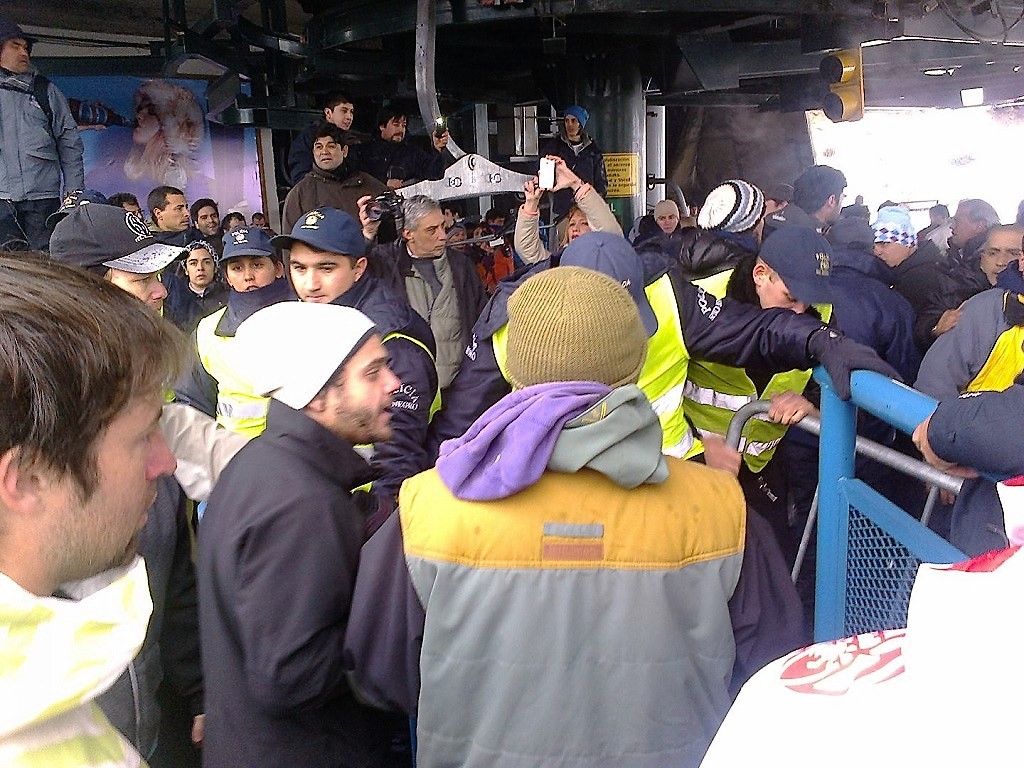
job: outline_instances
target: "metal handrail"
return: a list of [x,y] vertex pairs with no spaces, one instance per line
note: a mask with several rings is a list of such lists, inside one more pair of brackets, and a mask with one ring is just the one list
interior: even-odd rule
[[[858,436],[856,440],[856,452],[881,463],[955,494],[960,492],[963,479],[946,473],[900,452],[871,440]],[[726,436],[726,443],[731,447],[738,450],[743,428],[750,419],[767,412],[772,404],[765,400],[756,400],[743,406],[737,410],[731,421]],[[802,420],[793,425],[820,436],[821,424],[819,419],[806,415]],[[887,421],[891,421],[888,417],[883,417]]]
[[[827,372],[819,367],[813,373],[821,388],[822,433],[819,460],[819,519],[817,525],[818,556],[816,566],[815,639],[833,639],[847,634],[848,584],[849,529],[855,497],[857,509],[881,524],[881,529],[909,552],[913,559],[939,563],[950,563],[965,558],[963,552],[933,532],[903,514],[897,514],[895,506],[856,480],[856,425],[858,407],[911,434],[938,406],[934,399],[872,371],[856,370],[850,376],[851,399],[844,401],[839,397]],[[888,565],[879,563],[882,573]]]
[[[920,519],[922,524],[927,526],[940,489],[959,495],[964,479],[946,473],[924,462],[911,458],[900,452],[858,435],[855,441],[855,452],[932,485],[927,496]],[[862,407],[887,421],[900,421],[895,426],[911,433],[916,426],[915,420],[923,421],[935,407],[934,400],[929,407],[928,397],[907,388],[904,388],[925,399],[911,398],[898,413],[893,408],[891,399],[878,397],[860,384],[856,394],[867,404]],[[749,420],[767,412],[772,404],[766,400],[755,400],[741,407],[732,417],[725,439],[727,445],[738,451],[744,428]],[[814,495],[791,572],[791,579],[796,582],[800,574],[817,516],[819,493],[817,486]],[[820,436],[821,424],[819,419],[806,415],[802,420],[791,425]]]

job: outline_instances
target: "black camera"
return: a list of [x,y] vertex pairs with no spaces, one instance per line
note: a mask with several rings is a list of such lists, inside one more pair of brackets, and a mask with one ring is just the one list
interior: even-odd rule
[[391,216],[397,218],[403,217],[403,197],[393,190],[390,190],[373,198],[366,206],[366,215],[370,221],[378,221],[386,216]]

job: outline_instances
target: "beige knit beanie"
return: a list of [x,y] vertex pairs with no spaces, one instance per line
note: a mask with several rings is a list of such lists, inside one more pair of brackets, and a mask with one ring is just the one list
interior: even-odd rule
[[513,387],[519,389],[536,384],[563,381],[596,381],[614,387],[637,382],[646,358],[648,338],[635,303],[626,289],[610,277],[596,271],[580,267],[556,267],[542,272],[528,279],[511,294],[508,303],[507,369]]

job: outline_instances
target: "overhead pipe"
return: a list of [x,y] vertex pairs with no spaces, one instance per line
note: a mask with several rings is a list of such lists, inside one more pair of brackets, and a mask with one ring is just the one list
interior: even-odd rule
[[[432,131],[437,119],[442,117],[437,98],[435,80],[436,0],[417,0],[417,13],[415,63],[417,100],[421,116],[428,131]],[[457,160],[467,153],[450,137],[446,148]]]

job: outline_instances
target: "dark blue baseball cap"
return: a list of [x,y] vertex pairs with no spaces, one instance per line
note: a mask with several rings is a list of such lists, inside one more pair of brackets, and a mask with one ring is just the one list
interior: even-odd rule
[[107,204],[107,198],[101,193],[92,189],[70,191],[65,195],[58,210],[48,216],[46,220],[46,225],[51,231],[58,222],[79,206],[96,203],[101,204]]
[[277,248],[290,249],[294,243],[299,242],[320,251],[359,258],[365,254],[367,244],[358,221],[349,214],[336,208],[320,207],[306,213],[294,224],[291,233],[275,236],[272,241]]
[[624,237],[608,232],[588,232],[574,239],[564,250],[559,261],[559,266],[578,266],[598,271],[614,279],[627,289],[637,305],[641,319],[649,336],[653,336],[658,328],[658,321],[646,295],[643,265],[637,253]]
[[24,39],[30,47],[36,42],[36,38],[30,36],[24,33],[20,26],[6,16],[0,16],[0,45],[12,39]]
[[219,265],[233,258],[244,256],[260,256],[267,257],[275,261],[282,261],[281,257],[276,251],[268,234],[261,228],[244,225],[240,225],[228,231],[223,238],[223,251],[218,261]]
[[832,254],[829,242],[815,230],[803,227],[793,226],[777,229],[763,242],[758,257],[780,275],[793,299],[808,304],[831,304],[830,276]]

